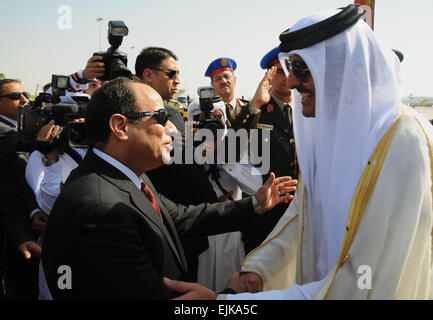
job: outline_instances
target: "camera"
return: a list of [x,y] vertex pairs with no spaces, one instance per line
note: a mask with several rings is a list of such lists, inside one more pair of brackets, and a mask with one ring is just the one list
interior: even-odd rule
[[105,73],[103,77],[97,78],[101,81],[108,81],[114,79],[118,77],[123,77],[132,78],[132,73],[127,67],[127,54],[118,50],[118,49],[122,43],[124,36],[128,35],[128,29],[123,21],[109,21],[108,26],[108,40],[111,46],[106,50],[108,51],[94,53],[93,56],[101,56],[102,58],[101,62],[103,62],[105,66]]
[[205,114],[201,120],[199,117],[201,115],[195,115],[197,124],[193,127],[210,129],[215,138],[217,135],[217,129],[225,129],[222,121],[221,116],[212,116],[210,111],[214,109],[214,104],[223,102],[220,96],[216,95],[214,89],[209,86],[207,87],[200,87],[197,92],[199,96],[200,111]]
[[[20,136],[19,150],[28,151],[37,149],[43,153],[48,152],[58,146],[61,152],[68,146],[77,147],[87,147],[86,131],[84,122],[74,122],[75,119],[84,118],[89,98],[86,96],[71,96],[71,103],[62,103],[60,98],[65,96],[69,80],[69,76],[52,75],[52,80],[51,85],[52,89],[52,93],[41,93],[32,101],[27,105],[19,108],[18,112],[17,131]],[[59,131],[52,143],[41,141],[36,141],[37,135],[41,128],[51,120],[54,120],[56,125],[60,127]]]

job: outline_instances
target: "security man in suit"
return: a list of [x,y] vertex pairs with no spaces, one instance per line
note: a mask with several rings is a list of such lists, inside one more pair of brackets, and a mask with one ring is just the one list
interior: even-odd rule
[[[270,168],[268,173],[263,175],[263,181],[266,181],[270,172],[274,172],[278,176],[290,176],[296,180],[298,176],[298,168],[293,130],[292,114],[291,107],[291,92],[288,81],[278,59],[279,47],[277,46],[267,53],[260,62],[261,68],[267,71],[256,92],[250,104],[254,107],[260,108],[261,112],[259,121],[256,128],[261,131],[270,130],[270,141],[262,140],[259,131],[259,149],[260,151],[263,143],[270,143],[269,148],[270,152],[269,157]],[[247,251],[250,251],[262,243],[262,242],[273,228],[287,208],[290,203],[281,203],[269,212],[266,216],[262,216],[254,219],[250,228],[244,234],[244,240]]]
[[160,166],[169,159],[172,148],[171,136],[176,130],[173,124],[169,121],[161,98],[155,90],[139,81],[122,78],[118,78],[105,84],[93,94],[88,106],[85,121],[90,149],[80,164],[70,175],[52,210],[47,226],[42,254],[42,259],[48,285],[54,299],[167,299],[176,296],[163,285],[162,278],[184,279],[188,268],[178,234],[207,235],[228,232],[242,229],[255,214],[269,210],[279,203],[294,198],[286,193],[294,191],[297,182],[287,177],[277,178],[273,175],[252,197],[236,201],[228,201],[211,204],[205,203],[195,206],[185,206],[176,204],[157,192],[145,173]]
[[27,184],[25,177],[25,170],[28,157],[28,153],[18,151],[19,137],[16,130],[18,113],[18,107],[26,105],[28,101],[29,95],[18,81],[13,79],[1,79],[0,84],[0,196],[0,235],[1,250],[0,254],[1,270],[1,277],[0,288],[4,283],[6,287],[1,290],[0,297],[5,290],[5,299],[37,299],[37,280],[38,260],[41,250],[36,242],[36,236],[32,228],[32,221],[29,216],[33,211],[35,219],[42,213],[38,208],[33,192]]
[[235,130],[235,131],[241,128],[250,129],[255,128],[260,115],[260,110],[253,108],[249,105],[249,101],[241,99],[235,97],[236,78],[233,71],[236,70],[237,66],[236,62],[232,58],[222,57],[212,61],[205,72],[205,76],[211,78],[211,85],[214,89],[216,94],[220,96],[226,105],[227,115],[227,127]]

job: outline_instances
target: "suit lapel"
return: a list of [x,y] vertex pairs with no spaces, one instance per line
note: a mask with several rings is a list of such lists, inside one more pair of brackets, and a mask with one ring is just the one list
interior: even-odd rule
[[[180,264],[186,270],[186,265],[181,258],[178,249],[174,243],[172,238],[163,221],[145,196],[127,176],[104,160],[95,155],[92,151],[88,151],[85,160],[85,164],[89,165],[93,171],[95,171],[105,179],[118,188],[128,193],[129,193],[131,202],[139,211],[153,222],[160,230],[163,234],[172,249]],[[162,213],[166,216],[167,212],[160,200],[156,197],[159,206]],[[149,180],[144,182],[148,184]],[[154,189],[151,191],[155,193]],[[167,216],[166,219],[168,221]]]
[[[169,242],[172,247],[178,250],[173,250],[186,271],[187,265],[182,245],[178,236],[177,230],[169,213],[164,205],[158,196],[156,196],[158,192],[156,190],[153,185],[151,181],[145,173],[141,177],[144,182],[149,186],[154,194],[162,216],[165,222],[165,229],[170,233],[171,237],[168,238]],[[170,229],[171,230],[167,230],[167,224]],[[158,217],[160,221],[162,220]]]
[[[173,239],[162,218],[164,215],[165,220],[169,221],[167,217],[167,212],[165,208],[156,196],[156,200],[160,209],[162,217],[160,217],[148,200],[136,186],[131,183],[133,186],[129,191],[132,203],[146,216],[151,219],[154,224],[160,229],[170,246],[178,260],[181,265],[185,268],[185,265],[182,260],[180,256],[179,251],[173,240]],[[154,188],[151,192],[155,193]]]

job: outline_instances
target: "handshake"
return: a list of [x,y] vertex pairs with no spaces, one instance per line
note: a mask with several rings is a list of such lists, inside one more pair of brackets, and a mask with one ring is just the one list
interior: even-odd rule
[[[217,296],[217,293],[197,283],[193,283],[171,280],[167,278],[163,278],[163,282],[170,290],[184,294],[179,297],[173,300],[216,300]],[[227,285],[229,293],[242,293],[246,292],[255,293],[262,290],[262,280],[258,274],[251,272],[236,272],[231,277]]]

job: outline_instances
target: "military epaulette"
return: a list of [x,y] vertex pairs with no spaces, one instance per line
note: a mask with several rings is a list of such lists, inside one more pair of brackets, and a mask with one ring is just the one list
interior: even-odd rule
[[241,107],[246,106],[251,102],[248,100],[238,98],[237,100],[239,104]]

